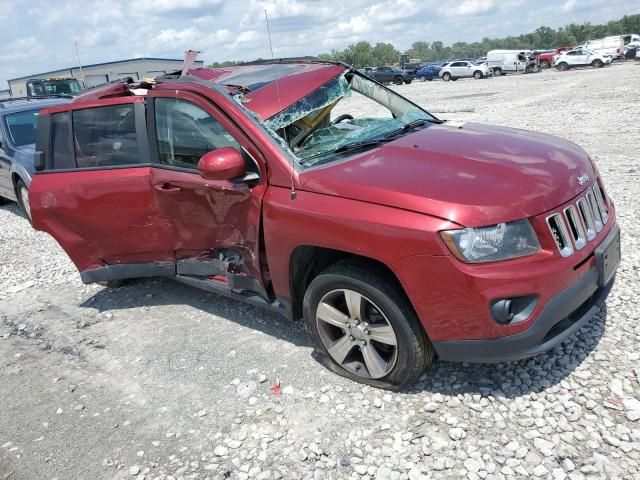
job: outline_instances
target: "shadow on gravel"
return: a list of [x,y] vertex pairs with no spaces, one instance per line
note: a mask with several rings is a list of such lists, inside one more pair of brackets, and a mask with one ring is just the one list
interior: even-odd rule
[[532,393],[542,392],[560,383],[578,367],[595,349],[604,333],[606,327],[607,309],[606,304],[595,317],[565,342],[549,351],[529,359],[493,364],[460,364],[437,360],[425,373],[418,384],[406,393],[417,393],[424,391],[451,396],[462,394],[480,394],[484,396],[491,395],[498,398],[513,398]]
[[0,197],[0,209],[11,213],[18,217],[22,218],[26,220],[26,217],[23,211],[16,202],[10,201]]
[[107,310],[122,310],[136,307],[170,305],[183,305],[197,309],[205,313],[222,317],[245,327],[257,330],[272,336],[289,342],[297,346],[309,347],[311,343],[301,322],[293,323],[279,314],[192,287],[174,281],[157,279],[141,279],[129,281],[119,288],[104,288],[82,303],[79,307],[96,309],[100,312]]

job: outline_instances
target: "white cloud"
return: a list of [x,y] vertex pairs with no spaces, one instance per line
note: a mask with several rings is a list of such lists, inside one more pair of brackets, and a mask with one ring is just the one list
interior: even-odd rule
[[30,0],[23,5],[15,0],[0,0],[0,90],[8,78],[68,67],[76,64],[74,41],[78,41],[82,61],[87,64],[130,58],[135,54],[171,58],[182,58],[184,51],[190,48],[204,51],[200,58],[208,62],[226,60],[251,60],[259,57],[268,58],[270,54],[263,11],[268,10],[275,55],[280,56],[316,55],[334,48],[341,49],[356,41],[391,42],[400,50],[406,50],[415,41],[443,41],[446,45],[458,41],[474,41],[486,36],[503,36],[524,33],[543,25],[554,27],[586,21],[600,23],[638,12],[638,7],[629,7],[629,0],[583,0],[574,4],[569,0],[538,0],[535,4],[529,0],[392,0],[246,0],[233,2],[221,0],[157,0],[148,2],[125,0]]
[[496,4],[494,0],[463,0],[461,1],[449,2],[449,4],[439,8],[439,12],[443,15],[448,16],[472,16],[486,14],[492,12],[496,9]]

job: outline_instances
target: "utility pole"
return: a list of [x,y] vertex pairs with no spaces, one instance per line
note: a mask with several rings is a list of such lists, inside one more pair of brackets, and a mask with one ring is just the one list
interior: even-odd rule
[[86,88],[85,80],[81,62],[80,59],[78,47],[78,43],[79,42],[75,41],[75,50],[81,78],[83,86],[83,88]]

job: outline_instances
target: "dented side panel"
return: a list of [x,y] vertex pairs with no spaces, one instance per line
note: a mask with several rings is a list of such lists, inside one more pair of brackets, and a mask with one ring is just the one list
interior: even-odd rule
[[35,176],[30,189],[31,206],[35,228],[50,233],[64,249],[81,272],[101,267],[107,264],[120,264],[173,260],[171,241],[172,224],[168,220],[160,216],[149,183],[151,167],[144,167],[41,173]]

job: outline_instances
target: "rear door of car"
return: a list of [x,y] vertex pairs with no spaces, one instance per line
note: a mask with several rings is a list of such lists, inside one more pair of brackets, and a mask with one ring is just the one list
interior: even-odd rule
[[145,106],[142,97],[126,97],[103,101],[98,104],[81,104],[68,108],[53,109],[50,113],[41,115],[39,121],[37,148],[40,153],[39,170],[34,176],[30,190],[30,200],[34,227],[50,233],[68,254],[80,272],[84,283],[121,278],[172,275],[175,271],[171,223],[159,213],[151,185],[151,168],[145,117]]

